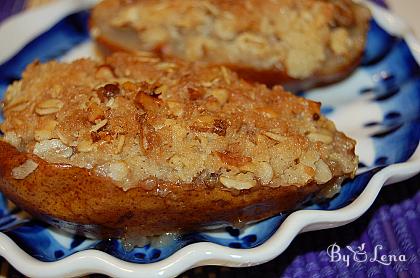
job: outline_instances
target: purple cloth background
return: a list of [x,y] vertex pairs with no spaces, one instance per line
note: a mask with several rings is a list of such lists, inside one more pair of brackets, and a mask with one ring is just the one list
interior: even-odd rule
[[[275,259],[265,264],[259,266],[246,268],[233,268],[210,266],[197,268],[186,272],[180,277],[305,277],[311,277],[315,278],[332,277],[420,277],[420,174],[410,180],[384,188],[372,207],[359,219],[352,223],[342,227],[334,229],[312,232],[299,235],[285,252]],[[345,247],[348,246],[355,250],[364,244],[363,253],[358,258],[364,260],[363,254],[367,254],[368,259],[374,258],[375,245],[384,248],[378,252],[379,256],[384,255],[405,255],[405,261],[393,261],[388,265],[384,265],[378,262],[355,262],[351,256],[348,266],[344,260],[333,262],[327,253],[328,247],[334,243],[341,248],[340,255],[351,255],[351,251]],[[25,0],[14,1],[6,0],[0,0],[0,21],[24,8]],[[18,272],[9,266],[7,277],[22,277]],[[385,6],[384,0],[374,1]],[[91,277],[102,277],[102,275],[91,275]]]

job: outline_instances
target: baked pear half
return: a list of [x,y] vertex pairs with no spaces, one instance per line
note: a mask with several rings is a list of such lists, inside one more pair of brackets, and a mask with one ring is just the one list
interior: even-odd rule
[[126,54],[117,52],[102,62],[86,59],[78,60],[71,63],[50,62],[43,64],[35,62],[24,71],[22,80],[14,82],[8,89],[3,102],[4,122],[0,125],[3,135],[0,141],[0,190],[11,200],[31,214],[63,229],[90,237],[124,237],[127,233],[148,236],[169,232],[194,231],[217,225],[235,225],[257,221],[294,209],[319,192],[338,189],[343,181],[354,176],[359,161],[355,153],[355,142],[337,130],[332,122],[320,114],[320,103],[298,97],[277,86],[271,89],[264,85],[247,83],[226,67],[210,66],[171,59],[164,60],[148,53]]
[[338,81],[348,76],[358,65],[363,54],[369,25],[370,13],[367,8],[350,0],[280,0],[268,1],[252,0],[242,1],[220,0],[135,0],[131,1],[121,0],[106,0],[99,3],[93,10],[90,22],[92,36],[96,41],[102,53],[106,55],[115,51],[152,51],[163,57],[176,57],[190,61],[199,61],[214,65],[222,65],[236,71],[242,77],[252,81],[257,81],[271,86],[279,84],[292,91],[297,91]]

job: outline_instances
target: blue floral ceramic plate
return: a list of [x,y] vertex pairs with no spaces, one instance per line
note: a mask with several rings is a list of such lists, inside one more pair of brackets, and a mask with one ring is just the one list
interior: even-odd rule
[[[146,277],[173,276],[195,266],[210,264],[233,266],[248,266],[263,263],[281,254],[299,232],[334,227],[353,221],[367,210],[384,184],[407,179],[420,171],[420,152],[418,148],[420,136],[420,47],[404,23],[381,8],[369,4],[374,15],[362,64],[353,75],[337,85],[302,93],[306,97],[323,102],[323,113],[333,120],[339,128],[358,141],[356,153],[360,156],[360,169],[356,179],[345,184],[339,194],[327,202],[319,204],[307,203],[299,210],[289,215],[282,214],[239,230],[231,228],[215,231],[176,235],[165,235],[148,240],[143,247],[133,247],[114,239],[98,241],[60,232],[31,218],[0,195],[0,254],[19,270],[29,276],[55,277],[77,275],[95,272],[122,277]],[[0,97],[12,81],[20,78],[22,70],[35,59],[46,61],[52,59],[70,60],[80,57],[94,55],[87,28],[90,1],[60,1],[53,5],[14,17],[0,27],[0,38],[3,43],[0,47]]]

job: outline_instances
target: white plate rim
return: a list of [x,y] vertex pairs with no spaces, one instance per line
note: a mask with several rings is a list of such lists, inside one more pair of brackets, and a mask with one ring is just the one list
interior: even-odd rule
[[[272,237],[260,246],[250,249],[237,249],[226,247],[212,243],[202,242],[188,245],[162,261],[148,264],[137,264],[124,261],[98,250],[91,250],[81,251],[70,256],[55,262],[43,262],[34,258],[21,249],[14,241],[4,234],[0,232],[0,256],[4,257],[8,262],[25,275],[33,277],[47,277],[78,276],[93,273],[98,273],[121,277],[172,277],[194,267],[206,265],[218,265],[234,267],[243,267],[257,265],[272,260],[286,250],[294,238],[301,232],[337,227],[352,222],[363,214],[373,203],[383,185],[402,181],[420,173],[420,144],[413,155],[407,162],[391,165],[378,172],[373,176],[364,190],[352,203],[343,208],[331,211],[311,210],[300,210],[289,215]],[[47,21],[48,24],[29,26],[20,39],[15,43],[6,46],[6,50],[0,56],[0,64],[33,38],[34,34],[38,34],[46,30],[52,22],[56,21],[66,14],[87,8],[97,1],[93,0],[85,1],[80,0],[72,1],[61,1],[35,10],[22,13],[12,17],[0,26],[0,37],[4,36],[23,21],[27,21],[46,13],[50,15],[53,10],[56,16]],[[388,31],[404,38],[418,63],[420,63],[420,45],[411,31],[401,18],[374,4],[360,0],[369,7],[378,23]]]

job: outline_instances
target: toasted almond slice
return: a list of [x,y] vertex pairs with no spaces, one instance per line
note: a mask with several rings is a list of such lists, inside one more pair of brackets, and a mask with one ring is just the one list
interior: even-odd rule
[[109,120],[106,119],[102,120],[98,122],[93,126],[92,127],[90,130],[90,132],[96,132],[103,127],[109,122],[107,121]]
[[272,132],[266,131],[262,131],[262,134],[273,140],[280,142],[281,142],[287,139],[287,138],[283,136]]
[[315,179],[318,184],[324,184],[332,179],[332,173],[327,164],[321,159],[316,162],[315,161],[316,170]]
[[116,148],[114,152],[114,154],[118,154],[121,153],[122,150],[124,146],[125,142],[125,137],[126,139],[125,135],[122,134],[118,136],[117,140],[117,144]]
[[266,184],[270,183],[273,178],[274,174],[272,166],[267,162],[263,162],[265,161],[257,163],[256,168],[256,175],[259,179],[260,178],[262,184],[266,185]]
[[332,135],[324,133],[317,132],[313,132],[313,133],[308,134],[308,139],[313,142],[322,142],[328,144],[332,142],[333,140]]
[[234,176],[223,176],[225,175],[220,176],[219,181],[225,186],[229,188],[237,189],[238,190],[249,189],[255,186],[256,186],[256,182],[253,178],[253,174],[251,173],[240,173]]

